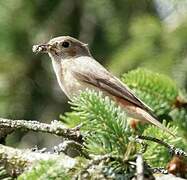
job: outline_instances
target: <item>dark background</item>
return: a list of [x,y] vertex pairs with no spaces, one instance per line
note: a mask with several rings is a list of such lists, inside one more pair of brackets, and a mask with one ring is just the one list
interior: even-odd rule
[[[69,110],[68,100],[60,89],[58,85],[52,68],[50,58],[46,55],[34,55],[32,52],[32,45],[48,41],[51,38],[63,35],[69,35],[88,43],[93,56],[115,74],[118,76],[130,70],[140,67],[144,67],[167,75],[174,79],[181,89],[186,89],[187,85],[187,16],[187,1],[161,0],[79,0],[31,0],[27,1],[23,0],[5,0],[0,2],[0,117],[16,119],[36,119],[44,122],[48,122],[54,119],[59,119],[59,115]],[[24,133],[15,133],[9,137],[8,143],[15,146],[31,147],[35,144],[42,146],[47,146],[56,143],[57,139],[52,138],[47,135],[31,133],[26,134]]]

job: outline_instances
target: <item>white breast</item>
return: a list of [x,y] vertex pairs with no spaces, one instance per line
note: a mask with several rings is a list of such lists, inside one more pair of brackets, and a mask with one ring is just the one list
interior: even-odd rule
[[70,98],[75,95],[77,95],[82,91],[89,88],[90,89],[96,89],[92,86],[79,81],[74,77],[72,72],[74,68],[81,68],[81,65],[77,67],[77,64],[73,62],[77,61],[74,59],[64,59],[66,60],[58,61],[52,60],[53,67],[59,84],[64,93]]

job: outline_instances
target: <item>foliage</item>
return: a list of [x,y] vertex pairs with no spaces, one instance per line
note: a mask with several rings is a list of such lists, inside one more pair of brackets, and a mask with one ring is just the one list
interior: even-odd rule
[[173,108],[179,94],[179,91],[176,86],[174,82],[169,78],[163,75],[157,74],[159,73],[154,73],[148,70],[142,69],[136,69],[138,70],[131,71],[127,74],[122,75],[122,81],[128,85],[137,95],[139,97],[148,105],[152,108],[157,115],[159,115],[168,114]]
[[7,172],[5,168],[6,167],[0,166],[0,179],[7,180],[12,180],[13,179]]
[[[169,154],[167,149],[164,147],[156,143],[149,141],[151,142],[146,142],[148,146],[147,145],[147,149],[143,156],[148,164],[149,164],[153,167],[165,167],[167,162],[169,162],[171,159],[171,154]],[[168,136],[167,132],[164,132],[161,130],[152,126],[150,126],[146,129],[145,130],[143,134],[146,136],[150,136],[159,138],[160,139],[169,144],[172,144],[179,148],[185,149],[186,151],[187,147],[187,144],[182,137],[179,136],[180,132],[179,134],[180,129],[172,124],[173,123],[168,123],[168,125],[166,126],[166,122],[164,122],[164,124],[165,126],[169,128],[172,133],[177,137],[175,138],[171,137],[173,136]]]
[[75,97],[72,102],[73,106],[73,110],[78,112],[84,126],[84,130],[89,132],[87,136],[85,141],[87,150],[92,154],[100,154],[98,155],[110,154],[122,156],[126,159],[130,158],[125,156],[127,151],[129,147],[129,138],[132,133],[127,123],[125,114],[120,108],[115,106],[117,105],[107,97],[103,97],[102,93],[98,93],[91,91],[87,92],[83,92],[79,97]]
[[187,131],[186,133],[187,125],[187,108],[183,108],[183,107],[181,108],[177,108],[170,112],[170,113],[172,117],[175,121],[175,124],[180,127],[181,132],[178,133],[181,134],[185,137],[186,141],[187,139]]
[[35,180],[33,179],[42,180],[62,180],[60,179],[66,180],[70,180],[70,179],[66,174],[65,170],[64,170],[62,165],[61,165],[60,161],[56,161],[56,162],[51,160],[45,161],[44,160],[39,162],[38,161],[37,165],[32,168],[33,169],[25,172],[25,173],[18,177],[18,180]]

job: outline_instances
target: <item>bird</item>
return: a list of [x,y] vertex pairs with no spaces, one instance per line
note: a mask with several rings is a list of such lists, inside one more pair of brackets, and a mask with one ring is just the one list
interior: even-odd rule
[[154,113],[152,109],[147,105],[139,98],[135,94],[129,87],[116,77],[97,61],[94,58],[91,54],[87,44],[80,41],[75,38],[68,36],[60,36],[51,39],[46,43],[34,45],[32,49],[34,53],[47,53],[51,59],[53,68],[56,75],[57,79],[59,85],[62,90],[70,100],[75,96],[79,95],[83,91],[87,90],[102,91],[105,96],[108,96],[117,103],[117,105],[121,106],[128,115],[130,117],[137,119],[142,122],[146,122],[152,124],[173,136],[174,136],[172,132],[166,127],[160,123],[158,117]]

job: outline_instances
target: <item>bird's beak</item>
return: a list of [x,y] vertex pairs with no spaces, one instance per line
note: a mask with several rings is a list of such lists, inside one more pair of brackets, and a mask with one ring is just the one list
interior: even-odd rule
[[33,45],[32,51],[35,53],[48,53],[52,51],[56,53],[57,49],[56,45],[54,43],[53,45],[49,44],[41,44],[37,45]]

